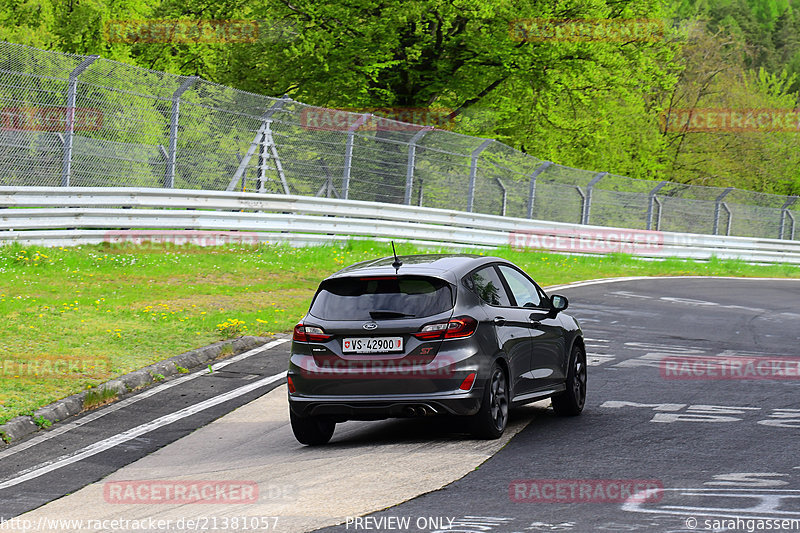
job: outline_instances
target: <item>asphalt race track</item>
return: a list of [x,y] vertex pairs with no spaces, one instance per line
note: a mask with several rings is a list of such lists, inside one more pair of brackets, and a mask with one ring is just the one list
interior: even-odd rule
[[[744,531],[758,527],[756,520],[800,519],[800,383],[796,365],[800,358],[800,282],[688,279],[623,282],[561,290],[575,302],[571,312],[580,318],[592,356],[588,404],[581,418],[559,419],[545,409],[529,409],[519,415],[531,420],[527,427],[481,468],[449,486],[369,517],[372,525],[390,517],[411,517],[409,530],[415,530],[418,517],[444,517],[451,531],[647,531],[684,532],[701,530]],[[794,357],[794,378],[725,380],[708,374],[697,380],[674,380],[661,360],[697,360],[697,356],[717,356],[726,361],[739,357]],[[613,480],[651,480],[664,490],[632,498],[626,503],[582,502],[580,491],[571,490],[571,480],[589,480],[600,500],[615,496]],[[330,531],[355,531],[356,520]],[[561,496],[545,480],[561,480]]]
[[[330,446],[308,449],[292,440],[280,373],[285,367],[288,342],[226,366],[229,376],[203,376],[178,385],[102,417],[12,454],[14,446],[0,453],[0,531],[310,531],[396,531],[522,532],[529,531],[800,531],[800,308],[800,280],[664,278],[584,284],[556,289],[570,298],[570,312],[579,319],[587,338],[589,358],[589,394],[583,416],[557,419],[543,402],[516,411],[504,441],[474,441],[454,424],[428,420],[399,420],[374,423],[351,422],[338,426]],[[125,483],[198,483],[210,480],[241,484],[257,497],[224,500],[234,492],[208,503],[188,503],[154,498],[133,503],[115,499],[113,488]],[[52,520],[85,520],[66,526]],[[210,400],[212,405],[199,410],[191,407]]]

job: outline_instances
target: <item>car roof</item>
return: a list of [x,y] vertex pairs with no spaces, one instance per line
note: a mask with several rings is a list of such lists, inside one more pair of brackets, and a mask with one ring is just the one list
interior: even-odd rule
[[397,270],[393,267],[394,257],[390,256],[361,262],[348,266],[332,275],[329,278],[369,275],[423,275],[441,278],[456,283],[463,275],[484,264],[495,262],[509,262],[502,258],[472,254],[420,254],[418,255],[407,255],[398,257],[402,264]]

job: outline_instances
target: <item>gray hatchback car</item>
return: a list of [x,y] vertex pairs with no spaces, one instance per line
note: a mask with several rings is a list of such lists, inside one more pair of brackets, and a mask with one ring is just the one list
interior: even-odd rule
[[307,314],[295,328],[287,377],[291,425],[298,441],[312,446],[329,442],[338,421],[449,415],[463,417],[470,430],[481,438],[499,438],[506,428],[509,407],[549,398],[557,415],[579,415],[585,403],[587,378],[585,343],[577,320],[563,312],[569,304],[565,296],[548,295],[521,269],[505,259],[472,255],[420,255],[384,258],[351,265],[321,282]]

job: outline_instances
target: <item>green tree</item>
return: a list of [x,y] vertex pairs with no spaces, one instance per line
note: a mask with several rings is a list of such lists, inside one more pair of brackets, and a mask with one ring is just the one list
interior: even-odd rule
[[[663,156],[667,163],[665,177],[674,181],[701,185],[730,186],[759,191],[787,194],[792,191],[800,169],[800,137],[795,133],[777,130],[769,131],[733,131],[721,129],[708,132],[670,129],[663,132],[666,144]],[[728,110],[773,109],[789,111],[795,107],[795,98],[788,92],[795,79],[785,72],[773,74],[763,69],[753,71],[746,68],[740,62],[743,44],[730,35],[722,33],[711,34],[702,23],[690,28],[686,42],[682,49],[684,67],[671,93],[666,96],[665,117],[673,117],[681,110],[696,110],[699,114],[707,110]]]

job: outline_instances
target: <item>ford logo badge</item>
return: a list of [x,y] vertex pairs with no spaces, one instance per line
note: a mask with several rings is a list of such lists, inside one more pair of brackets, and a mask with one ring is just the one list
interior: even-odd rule
[[364,323],[363,328],[366,330],[373,330],[377,328],[379,326],[374,322]]

